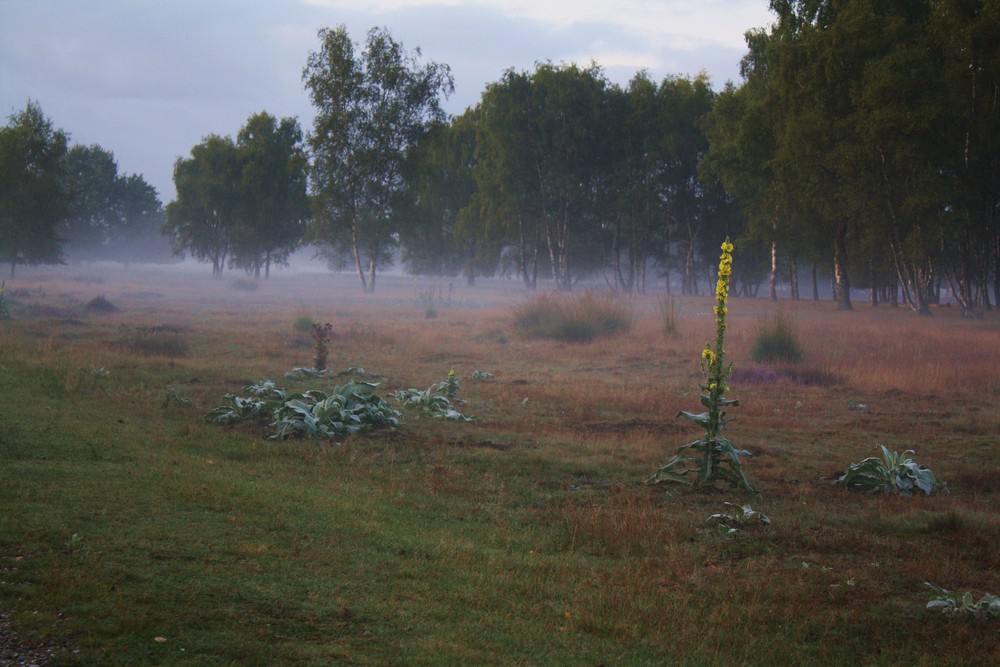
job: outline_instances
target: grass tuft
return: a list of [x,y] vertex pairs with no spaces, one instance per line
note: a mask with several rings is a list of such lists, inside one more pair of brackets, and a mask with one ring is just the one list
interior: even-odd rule
[[179,329],[165,325],[149,327],[123,327],[122,333],[113,346],[142,356],[174,358],[187,357],[190,353],[190,345]]
[[0,281],[0,320],[9,319],[11,317],[8,300],[5,298],[6,285],[5,281]]
[[770,363],[781,362],[794,364],[800,362],[804,356],[802,347],[798,340],[797,333],[789,316],[783,312],[772,314],[759,320],[755,339],[750,353],[751,359],[759,363]]
[[313,327],[316,323],[314,319],[308,314],[302,313],[297,316],[293,325],[294,330],[300,333],[311,334],[313,330]]
[[258,282],[252,279],[241,278],[234,281],[231,285],[232,289],[245,292],[256,292],[259,288]]
[[664,334],[668,337],[675,338],[680,335],[680,319],[677,309],[676,298],[672,295],[661,299],[658,303],[660,317]]
[[102,295],[94,298],[86,303],[85,307],[88,312],[101,313],[114,313],[119,311],[119,308]]
[[598,337],[630,330],[634,316],[630,304],[611,295],[604,295],[588,292],[579,296],[565,297],[543,294],[515,307],[514,312],[514,323],[517,330],[531,337],[554,339],[566,342],[590,342]]

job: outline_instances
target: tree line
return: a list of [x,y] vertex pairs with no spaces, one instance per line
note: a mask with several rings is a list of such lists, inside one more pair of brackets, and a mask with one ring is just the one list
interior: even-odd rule
[[[384,29],[370,30],[363,45],[354,43],[344,28],[319,30],[320,49],[309,54],[302,78],[317,112],[311,132],[303,138],[293,118],[280,121],[290,128],[279,150],[264,164],[251,157],[244,127],[236,140],[210,135],[174,166],[177,200],[168,205],[166,228],[178,252],[189,252],[221,271],[225,262],[246,268],[241,244],[251,237],[259,242],[248,259],[252,263],[265,248],[278,263],[299,243],[311,244],[334,266],[354,269],[363,290],[374,290],[378,274],[398,259],[414,274],[485,276],[514,273],[531,290],[544,278],[560,289],[571,289],[580,279],[601,272],[615,289],[645,291],[650,267],[672,268],[677,254],[686,292],[695,292],[702,251],[737,222],[737,210],[715,178],[704,184],[697,167],[709,144],[698,123],[711,110],[716,96],[707,77],[670,77],[658,84],[641,72],[625,90],[609,82],[598,66],[539,64],[533,73],[509,70],[486,90],[480,104],[451,119],[443,113],[440,99],[454,91],[448,66],[420,60],[420,51],[408,52]],[[252,167],[270,177],[249,185],[243,174]],[[263,112],[249,119],[247,128],[266,119],[272,133],[277,121]],[[283,200],[265,193],[265,184],[296,195]],[[262,196],[276,206],[251,220]]]
[[166,207],[167,220],[163,230],[171,239],[174,252],[179,255],[189,252],[199,260],[211,262],[214,275],[221,275],[226,265],[267,277],[272,266],[286,264],[289,255],[302,241],[309,215],[309,203],[306,187],[306,159],[302,143],[303,137],[298,122],[291,118],[279,120],[264,111],[250,117],[235,139],[212,134],[192,149],[190,157],[176,160],[172,174],[178,197]]
[[255,113],[233,138],[210,135],[173,166],[177,197],[167,208],[164,229],[175,250],[212,263],[215,274],[230,266],[265,275],[301,244],[313,245],[333,266],[353,268],[364,290],[374,290],[378,274],[399,260],[413,274],[480,276],[513,275],[531,290],[542,280],[567,291],[583,278],[601,277],[614,290],[642,293],[663,276],[673,276],[688,295],[710,287],[717,240],[728,235],[740,245],[741,262],[732,287],[737,294],[755,295],[764,284],[773,299],[781,282],[800,299],[799,275],[811,277],[813,299],[827,278],[840,308],[851,309],[852,289],[867,288],[872,305],[884,300],[925,314],[945,286],[968,313],[980,313],[1000,302],[1000,3],[966,0],[770,0],[773,24],[746,32],[748,52],[741,64],[742,81],[715,92],[707,76],[653,78],[639,71],[625,87],[610,82],[599,65],[537,63],[533,71],[506,70],[465,113],[448,118],[440,104],[454,89],[448,65],[422,61],[419,50],[408,53],[384,28],[369,31],[363,43],[354,43],[343,27],[319,30],[319,48],[309,54],[302,76],[316,113],[311,131],[303,133],[296,120]]
[[706,76],[668,77],[658,83],[641,71],[624,87],[611,83],[598,66],[538,64],[533,71],[508,70],[486,89],[478,105],[455,117],[443,118],[438,97],[451,91],[447,66],[420,63],[383,30],[371,30],[364,45],[354,45],[343,28],[320,31],[321,50],[311,53],[303,77],[318,115],[308,138],[311,214],[305,237],[333,261],[354,267],[364,288],[373,289],[376,273],[399,257],[410,272],[475,277],[507,272],[532,289],[544,278],[563,290],[585,277],[602,276],[615,290],[644,292],[651,281],[672,273],[686,294],[708,283],[716,240],[728,234],[742,245],[737,293],[752,294],[764,283],[776,299],[778,282],[788,282],[792,298],[800,298],[799,275],[811,272],[813,297],[818,299],[820,278],[828,276],[839,307],[850,309],[852,289],[867,288],[871,302],[903,303],[924,314],[945,285],[969,313],[992,308],[1000,294],[1000,230],[997,226],[1000,87],[1000,18],[997,4],[972,0],[771,0],[774,24],[747,32],[749,52],[742,62],[743,83],[715,92]]
[[772,27],[747,32],[749,51],[742,64],[743,85],[724,89],[704,125],[710,144],[702,171],[717,176],[741,207],[747,236],[770,244],[772,267],[783,261],[794,270],[801,260],[831,266],[838,306],[851,309],[851,286],[867,287],[872,301],[900,299],[924,315],[944,284],[967,313],[980,313],[1000,301],[1000,71],[1000,2],[972,0],[770,0],[776,19]]
[[994,308],[1000,294],[1000,3],[966,0],[770,0],[774,24],[747,32],[749,51],[741,64],[743,82],[714,93],[705,77],[668,77],[657,84],[640,71],[624,89],[609,83],[597,67],[538,65],[533,73],[510,71],[486,90],[479,105],[434,131],[415,149],[414,200],[421,213],[400,237],[409,241],[404,258],[453,270],[461,260],[466,274],[507,264],[532,287],[542,266],[559,288],[569,288],[580,275],[602,273],[614,289],[643,291],[649,267],[680,276],[682,291],[693,294],[713,263],[715,242],[728,234],[741,245],[738,293],[752,293],[764,282],[775,299],[779,278],[789,284],[792,298],[800,298],[799,274],[811,268],[813,298],[819,298],[819,275],[829,275],[839,308],[850,309],[852,288],[867,288],[871,302],[903,303],[924,315],[945,286],[967,313]]
[[12,115],[5,126],[0,127],[0,260],[9,264],[11,277],[15,275],[16,266],[62,262],[68,253],[72,259],[87,260],[102,259],[122,262],[163,260],[171,257],[160,233],[164,218],[163,209],[155,189],[146,182],[141,175],[120,173],[113,154],[98,145],[70,145],[68,133],[55,127],[36,102],[29,101],[24,109]]

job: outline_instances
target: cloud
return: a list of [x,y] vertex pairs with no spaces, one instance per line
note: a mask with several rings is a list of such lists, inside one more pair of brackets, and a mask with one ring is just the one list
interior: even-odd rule
[[759,24],[767,11],[760,0],[619,0],[613,3],[601,0],[303,0],[306,4],[333,9],[363,9],[376,14],[387,15],[405,10],[442,8],[487,10],[496,15],[518,20],[531,20],[563,31],[579,24],[595,24],[613,28],[622,28],[648,40],[660,40],[660,47],[694,49],[706,43],[732,48],[743,48],[742,32]]
[[172,0],[168,2],[129,0],[4,0],[0,28],[0,116],[20,110],[29,98],[38,101],[46,114],[78,143],[97,143],[114,152],[122,170],[143,175],[168,200],[173,197],[172,163],[210,133],[234,135],[252,113],[265,110],[279,117],[296,116],[307,131],[314,115],[300,77],[309,52],[318,48],[317,29],[343,24],[358,42],[372,26],[384,26],[408,49],[420,48],[424,58],[451,66],[457,91],[444,107],[453,114],[477,103],[485,87],[509,68],[531,71],[537,62],[589,64],[595,60],[613,82],[623,85],[639,70],[647,70],[655,81],[672,74],[693,75],[706,69],[717,84],[738,76],[738,63],[745,50],[742,33],[768,20],[764,0],[603,0],[260,0]]
[[[625,84],[639,70],[647,70],[655,80],[670,75],[694,75],[706,70],[717,85],[738,77],[738,64],[745,51],[744,31],[763,23],[767,15],[766,3],[756,0],[620,0],[616,3],[574,0],[301,0],[305,5],[332,16],[362,16],[378,24],[389,26],[394,36],[408,48],[420,46],[425,57],[451,65],[456,78],[456,98],[446,107],[454,113],[476,103],[486,83],[497,80],[506,68],[531,70],[536,62],[589,64],[596,61],[614,83]],[[356,40],[371,25],[358,30]]]

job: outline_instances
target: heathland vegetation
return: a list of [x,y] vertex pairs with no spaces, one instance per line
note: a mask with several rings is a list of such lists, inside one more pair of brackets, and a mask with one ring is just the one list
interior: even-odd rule
[[[1000,579],[1000,479],[996,315],[962,319],[959,308],[935,307],[935,318],[920,320],[899,309],[864,309],[847,315],[826,304],[727,298],[724,366],[712,366],[719,319],[717,298],[675,296],[666,330],[662,296],[618,297],[629,325],[575,344],[518,328],[516,314],[534,299],[514,281],[484,281],[436,300],[432,317],[422,296],[437,284],[386,275],[377,294],[355,295],[349,278],[283,273],[250,291],[237,281],[208,280],[196,291],[190,273],[27,269],[2,294],[9,318],[0,323],[0,591],[4,643],[27,655],[50,652],[53,664],[495,664],[718,665],[997,664]],[[331,397],[347,385],[355,399],[379,395],[400,420],[330,437],[275,437],[275,415],[226,425],[205,418],[232,396]],[[758,496],[726,484],[645,484],[685,441],[713,435],[677,414],[698,405],[700,391],[722,378],[726,400],[739,400],[723,436],[753,455],[739,461]],[[779,312],[802,349],[799,361],[752,361],[757,335]],[[327,372],[318,373],[314,323],[325,331]],[[441,418],[439,396],[471,420]],[[279,414],[283,424],[310,424],[303,410]],[[341,422],[352,402],[326,404]],[[605,322],[604,302],[593,301],[595,320]]]

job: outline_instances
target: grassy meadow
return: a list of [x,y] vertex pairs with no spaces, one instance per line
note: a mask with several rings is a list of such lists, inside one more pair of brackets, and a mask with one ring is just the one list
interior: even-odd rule
[[[584,343],[527,337],[514,326],[514,311],[528,299],[514,280],[477,286],[385,276],[376,294],[365,296],[348,276],[278,273],[267,283],[159,270],[36,268],[6,282],[12,319],[0,321],[0,607],[20,642],[53,647],[57,665],[1000,665],[1000,619],[927,611],[931,584],[980,597],[1000,590],[1000,319],[962,320],[958,308],[937,307],[934,318],[859,303],[854,313],[837,312],[832,303],[732,299],[729,305],[730,396],[741,400],[727,436],[753,454],[744,469],[763,497],[642,483],[698,432],[675,414],[699,409],[700,351],[715,334],[711,297],[681,297],[674,301],[675,335],[665,333],[663,295],[626,298],[631,327]],[[227,395],[266,378],[289,389],[330,388],[345,378],[289,379],[285,372],[314,364],[308,321],[332,324],[328,364],[333,371],[361,367],[382,393],[440,383],[454,367],[469,423],[446,421],[405,409],[402,426],[331,441],[274,441],[260,425],[219,426],[203,419]],[[949,485],[950,493],[926,497],[866,496],[832,485],[850,463],[878,454],[878,445],[907,451]],[[749,359],[761,321],[780,313],[802,344],[801,362],[768,366]],[[705,520],[730,503],[748,503],[771,519],[728,536]]]

